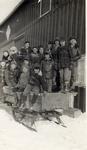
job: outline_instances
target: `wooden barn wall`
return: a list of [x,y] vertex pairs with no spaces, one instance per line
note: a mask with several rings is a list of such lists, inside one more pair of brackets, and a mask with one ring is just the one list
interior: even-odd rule
[[[72,36],[78,37],[77,38],[80,45],[80,47],[81,53],[85,53],[85,0],[73,0],[69,3],[64,4],[66,5],[62,5],[56,8],[46,15],[34,22],[30,24],[26,30],[25,39],[28,39],[31,43],[31,45],[35,46],[39,46],[37,45],[41,44],[45,46],[49,40],[53,40],[57,37],[65,37],[66,40],[70,39],[68,38]],[[35,10],[32,10],[32,13],[35,12]]]
[[[39,1],[35,0],[29,0],[29,1],[23,4],[7,21],[0,29],[1,31],[1,29],[6,31],[7,25],[9,24],[11,28],[11,35],[10,39],[15,39],[13,38],[19,35],[23,32],[25,33],[23,37],[17,39],[16,37],[15,42],[15,43],[18,48],[20,48],[25,40],[29,40],[31,44],[31,46],[37,46],[41,44],[45,47],[47,43],[49,40],[53,40],[57,37],[65,37],[65,38],[67,41],[69,37],[73,36],[77,37],[78,41],[80,45],[80,49],[82,54],[85,53],[85,0],[52,0],[52,11],[40,18],[40,4],[36,3]],[[0,35],[0,43],[1,43],[6,40],[6,36],[4,34],[3,37]],[[62,5],[60,5],[56,3],[54,6],[54,2],[59,2],[59,1],[65,3]]]

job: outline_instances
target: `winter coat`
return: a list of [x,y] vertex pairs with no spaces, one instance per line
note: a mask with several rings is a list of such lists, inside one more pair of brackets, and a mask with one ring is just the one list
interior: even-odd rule
[[73,48],[70,47],[69,49],[71,57],[71,61],[74,62],[78,61],[78,58],[79,60],[81,56],[80,53],[78,46],[77,48],[73,47]]
[[52,54],[53,48],[48,49],[50,48],[48,48],[45,50],[46,53],[47,51],[52,59]]
[[30,77],[29,84],[33,87],[37,87],[41,92],[41,88],[45,91],[47,91],[47,87],[45,82],[43,76],[33,73]]
[[9,56],[9,54],[7,57],[3,56],[2,58],[2,62],[3,61],[7,63],[8,63],[9,59],[8,61]]
[[5,83],[6,85],[5,80],[5,69],[2,69],[0,66],[0,85],[1,83],[4,87]]
[[48,59],[50,60],[43,60],[41,64],[42,73],[44,78],[47,79],[52,79],[54,75],[54,61],[53,63],[52,59]]
[[68,47],[64,46],[65,47],[60,47],[60,50],[58,52],[58,57],[59,69],[68,68],[70,67],[71,63],[71,57],[70,52]]
[[32,51],[31,47],[27,48],[29,49],[23,49],[22,52],[23,59],[28,59],[29,61],[30,55]]
[[59,46],[56,50],[55,47],[52,51],[52,58],[54,61],[55,66],[55,70],[59,70],[59,62],[58,64],[59,56],[59,50],[60,50]]
[[7,68],[5,71],[5,80],[6,84],[10,87],[15,87],[18,81],[18,70],[16,68],[15,71],[11,71],[11,70]]
[[39,62],[41,63],[44,59],[44,54],[39,54]]
[[30,56],[30,63],[33,64],[41,62],[40,61],[39,54],[38,53],[34,53],[32,52]]

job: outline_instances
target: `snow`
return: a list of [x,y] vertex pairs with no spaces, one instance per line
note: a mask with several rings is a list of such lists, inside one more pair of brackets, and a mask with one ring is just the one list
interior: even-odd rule
[[36,124],[35,125],[38,131],[39,132],[34,132],[29,130],[20,124],[14,121],[13,117],[4,110],[2,109],[0,109],[0,150],[87,150],[87,114],[83,114],[78,118],[71,118],[67,116],[62,116],[62,119],[67,127],[68,128],[65,128],[59,125],[46,121],[42,121],[36,122]]

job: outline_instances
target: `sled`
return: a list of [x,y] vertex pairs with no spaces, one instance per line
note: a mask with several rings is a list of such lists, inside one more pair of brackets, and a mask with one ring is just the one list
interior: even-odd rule
[[[54,110],[46,111],[46,110],[38,112],[33,110],[31,111],[27,110],[29,109],[20,110],[19,108],[15,108],[11,111],[13,111],[13,116],[15,120],[23,125],[29,129],[33,131],[37,132],[37,131],[34,127],[36,121],[42,120],[44,121],[48,121],[58,124],[56,125],[61,125],[62,127],[66,127],[60,117],[61,115],[62,117],[62,113],[58,112],[58,110]],[[54,121],[54,117],[56,120],[57,121]]]

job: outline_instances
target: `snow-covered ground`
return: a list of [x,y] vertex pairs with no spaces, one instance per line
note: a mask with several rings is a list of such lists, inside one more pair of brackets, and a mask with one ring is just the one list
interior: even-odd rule
[[74,119],[67,116],[62,116],[62,118],[64,122],[67,126],[67,128],[63,128],[63,127],[47,121],[43,122],[40,121],[36,123],[36,127],[38,131],[37,133],[29,130],[20,124],[14,121],[14,120],[11,115],[6,112],[5,110],[1,109],[0,110],[0,150],[87,150],[87,114],[83,114],[78,118],[76,118]]

